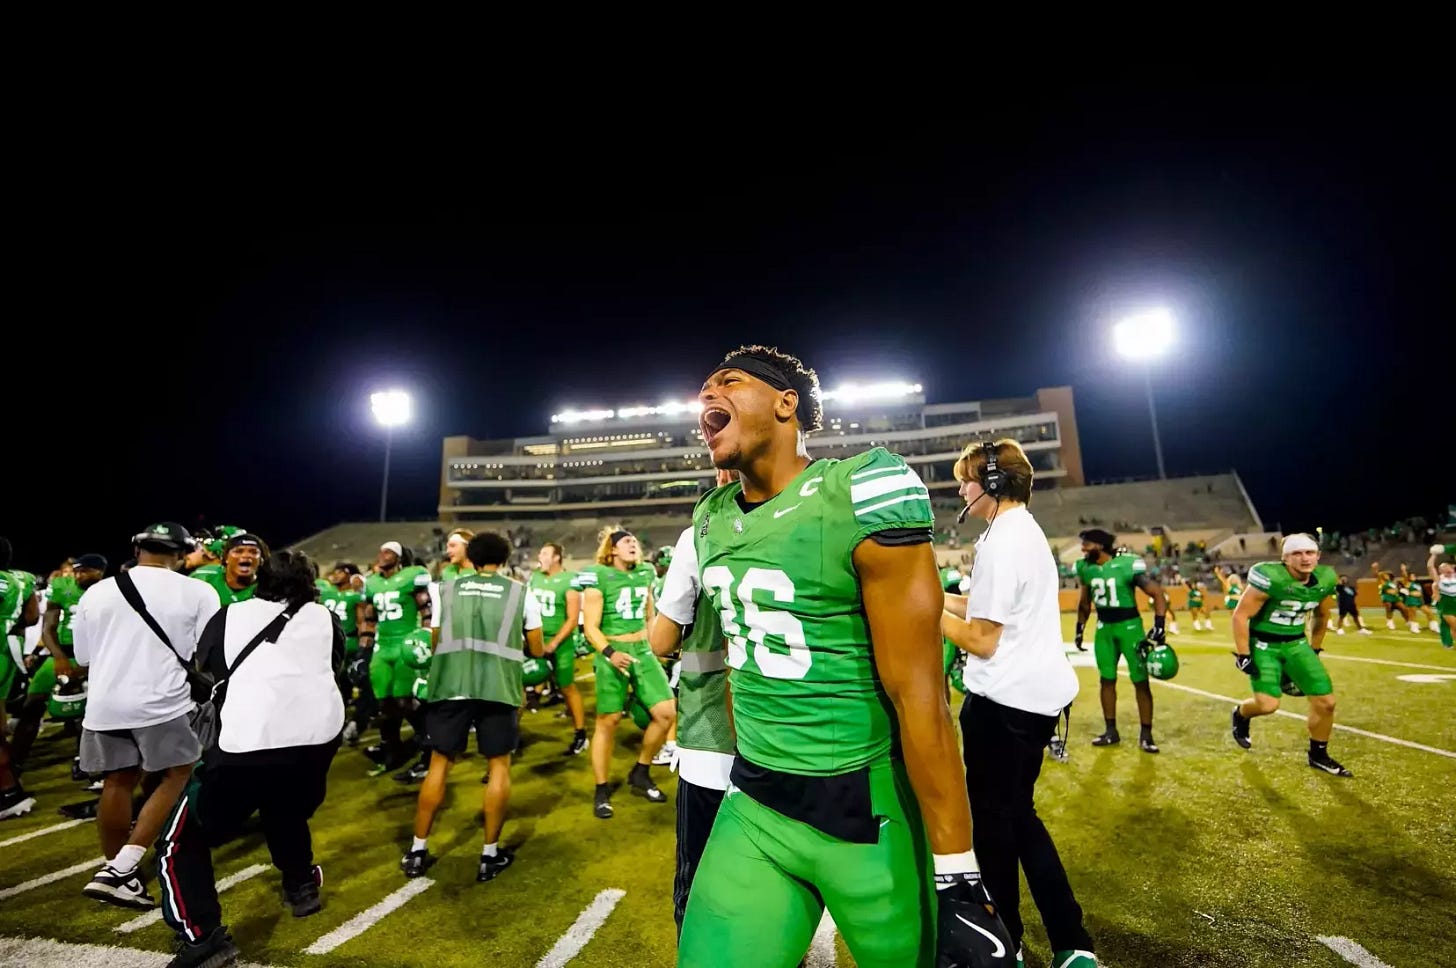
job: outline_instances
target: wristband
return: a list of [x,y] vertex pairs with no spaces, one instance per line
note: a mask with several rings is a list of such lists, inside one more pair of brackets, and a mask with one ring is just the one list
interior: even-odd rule
[[609,643],[602,651],[603,656],[609,659],[617,652]]

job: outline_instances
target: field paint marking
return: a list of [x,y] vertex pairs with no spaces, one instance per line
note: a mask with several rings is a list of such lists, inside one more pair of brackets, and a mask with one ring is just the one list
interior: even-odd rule
[[[172,958],[169,954],[127,948],[89,944],[75,944],[36,938],[18,938],[0,937],[0,966],[24,966],[28,968],[165,968]],[[269,968],[256,963],[239,961],[236,968]]]
[[1443,674],[1439,675],[1425,674],[1408,674],[1395,677],[1399,681],[1421,684],[1443,684],[1449,680],[1456,680],[1456,674]]
[[605,889],[599,893],[542,959],[537,963],[536,968],[561,968],[577,956],[606,920],[626,892],[620,889]]
[[[243,882],[271,869],[270,865],[254,864],[218,881],[215,890],[220,894]],[[160,906],[114,928],[117,933],[132,933],[162,920],[163,916]]]
[[48,885],[85,871],[99,869],[107,860],[103,857],[98,857],[66,868],[0,891],[0,900],[4,900],[36,888]]
[[378,903],[355,916],[336,929],[319,938],[304,951],[309,954],[326,954],[366,931],[385,917],[434,884],[433,879],[422,877],[410,881]]
[[834,939],[837,928],[836,924],[826,907],[815,932],[806,959],[806,968],[836,968],[837,959]]
[[1337,654],[1332,654],[1327,650],[1321,653],[1321,658],[1377,664],[1409,668],[1433,670],[1441,672],[1456,673],[1456,667],[1406,662],[1400,661],[1370,658]]
[[1359,968],[1392,968],[1388,964],[1372,954],[1362,946],[1352,940],[1342,937],[1334,937],[1318,936],[1316,940],[1345,959]]
[[[1450,758],[1456,759],[1456,752],[1429,746],[1353,727],[1335,723],[1334,729]],[[1237,705],[1241,700],[1170,682],[1149,678],[1161,686],[1183,691]],[[1306,716],[1280,709],[1274,715],[1297,719],[1304,721]],[[1121,675],[1126,676],[1126,670]]]
[[0,842],[0,848],[6,847],[56,832],[72,828],[91,821],[90,819],[78,819],[68,821],[20,835]]
[[595,676],[594,672],[592,673],[587,673],[576,677],[574,681],[577,682],[589,681],[594,680]]

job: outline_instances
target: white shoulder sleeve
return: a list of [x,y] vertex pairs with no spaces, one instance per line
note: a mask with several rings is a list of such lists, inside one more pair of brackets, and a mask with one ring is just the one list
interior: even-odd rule
[[539,601],[528,590],[524,596],[524,630],[529,631],[542,628],[543,625]]
[[698,574],[699,569],[693,537],[693,528],[689,527],[682,532],[675,546],[672,560],[664,580],[661,597],[656,603],[657,610],[680,627],[685,627],[693,622],[699,589]]

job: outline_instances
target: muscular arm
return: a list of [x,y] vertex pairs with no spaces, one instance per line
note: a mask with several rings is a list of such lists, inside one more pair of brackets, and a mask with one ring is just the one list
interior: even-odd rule
[[69,675],[70,658],[65,653],[58,639],[58,630],[63,608],[51,604],[46,610],[42,629],[41,640],[44,647],[50,654],[54,661],[56,675]]
[[1152,602],[1155,619],[1161,619],[1166,616],[1167,608],[1167,599],[1162,586],[1159,582],[1144,573],[1136,577],[1134,581],[1135,586],[1144,591]]
[[540,628],[527,630],[525,633],[525,640],[529,654],[538,657],[544,655],[544,641],[542,632]]
[[17,634],[23,629],[30,627],[40,621],[41,613],[39,606],[39,600],[33,592],[27,599],[23,608],[20,618],[13,627]]
[[944,694],[942,656],[938,624],[944,602],[932,549],[929,544],[887,547],[865,539],[853,551],[853,563],[859,577],[877,672],[897,714],[907,773],[921,810],[933,853],[955,854],[971,850],[971,818],[955,730]]
[[1076,620],[1078,626],[1084,626],[1090,617],[1093,605],[1090,588],[1087,584],[1081,584]]
[[1250,654],[1250,623],[1270,597],[1258,589],[1248,585],[1243,592],[1238,604],[1232,615],[1232,624],[1235,653],[1242,655]]
[[357,618],[357,635],[361,649],[372,649],[375,642],[377,625],[377,613],[371,601],[366,599],[359,603],[356,610]]
[[944,607],[944,611],[957,618],[961,619],[965,619],[968,605],[968,598],[965,596],[945,592],[944,597],[945,602]]
[[423,625],[427,627],[431,622],[433,610],[433,600],[428,587],[414,591],[414,597],[418,612]]
[[568,590],[566,594],[566,613],[561,626],[551,639],[545,643],[543,654],[551,654],[577,629],[581,606],[581,593],[574,590]]
[[1322,650],[1327,627],[1326,601],[1321,601],[1313,611],[1309,636],[1311,647],[1317,651]]
[[582,595],[582,606],[584,613],[584,633],[591,647],[598,652],[602,652],[608,647],[609,643],[601,628],[604,599],[600,590],[595,588],[586,588]]
[[649,626],[649,644],[654,654],[660,657],[664,657],[670,654],[678,648],[682,640],[682,628],[659,612]]

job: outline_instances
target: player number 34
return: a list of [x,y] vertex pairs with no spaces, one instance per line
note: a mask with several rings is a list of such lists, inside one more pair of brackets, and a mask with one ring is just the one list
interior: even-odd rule
[[[742,669],[748,660],[748,644],[753,643],[753,660],[760,673],[770,678],[796,680],[806,677],[812,662],[802,624],[790,613],[760,606],[752,600],[754,592],[768,592],[776,603],[787,604],[795,600],[796,588],[786,573],[779,569],[749,568],[737,585],[735,602],[734,577],[726,566],[716,565],[703,569],[702,583],[712,592],[714,603],[719,609],[724,633],[727,640],[727,664],[734,669]],[[764,640],[770,635],[781,638],[788,649],[787,653],[770,648]]]

